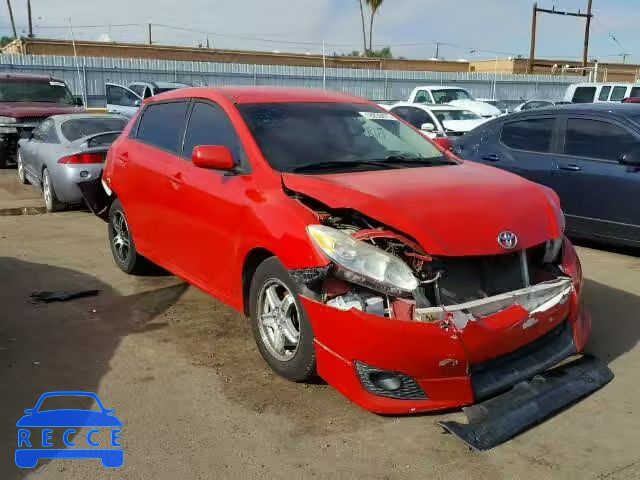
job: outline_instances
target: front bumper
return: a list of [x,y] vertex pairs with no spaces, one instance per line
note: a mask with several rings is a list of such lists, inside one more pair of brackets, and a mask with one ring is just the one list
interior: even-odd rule
[[[582,351],[591,330],[591,318],[580,305],[578,293],[574,288],[566,304],[537,316],[538,322],[531,328],[522,326],[529,316],[525,311],[522,318],[509,318],[513,323],[498,346],[488,341],[483,345],[474,345],[475,351],[470,351],[462,338],[465,334],[452,324],[445,325],[441,322],[428,323],[384,318],[355,310],[341,311],[302,296],[302,302],[314,330],[318,374],[352,401],[370,411],[381,414],[404,414],[458,408],[469,405],[508,388],[547,369],[567,357]],[[365,388],[358,373],[356,362],[381,370],[398,373],[411,378],[426,395],[423,399],[408,398],[402,399],[374,394]],[[517,335],[512,335],[513,329],[519,329]]]

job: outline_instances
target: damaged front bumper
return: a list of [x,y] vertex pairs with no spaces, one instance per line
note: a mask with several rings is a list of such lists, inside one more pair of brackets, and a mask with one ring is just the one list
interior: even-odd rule
[[416,309],[414,320],[392,319],[370,314],[356,309],[340,310],[303,296],[301,300],[311,322],[315,338],[318,374],[353,401],[367,410],[382,414],[403,414],[457,408],[472,404],[503,391],[546,370],[570,356],[582,351],[591,328],[590,317],[580,306],[578,294],[570,277],[561,278],[516,291],[455,306]]

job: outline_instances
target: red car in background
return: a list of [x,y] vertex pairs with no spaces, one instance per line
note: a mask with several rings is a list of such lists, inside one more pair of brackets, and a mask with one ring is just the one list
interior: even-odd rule
[[16,161],[16,151],[20,133],[25,131],[30,132],[46,118],[53,115],[83,112],[82,102],[73,96],[64,81],[50,76],[25,74],[0,73],[0,168],[4,168]]
[[[353,401],[374,413],[399,414],[447,409],[473,404],[502,394],[502,404],[490,406],[482,422],[493,422],[506,416],[513,422],[502,434],[487,439],[476,432],[476,448],[487,448],[610,380],[608,368],[589,357],[541,386],[538,374],[582,351],[592,329],[589,316],[581,305],[582,273],[574,248],[563,235],[564,221],[558,198],[554,192],[507,172],[457,159],[409,125],[369,101],[346,95],[308,90],[253,88],[190,88],[149,98],[109,151],[102,180],[111,201],[108,232],[115,263],[126,273],[143,273],[152,261],[249,316],[259,351],[274,371],[292,381],[304,381],[317,374]],[[510,387],[533,378],[531,392],[537,392],[537,402]],[[479,426],[448,423],[444,426],[465,438],[459,431]],[[552,395],[552,408],[540,401],[541,395]]]

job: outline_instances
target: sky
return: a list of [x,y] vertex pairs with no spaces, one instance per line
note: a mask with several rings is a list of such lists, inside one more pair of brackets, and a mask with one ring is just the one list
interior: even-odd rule
[[[210,44],[213,48],[243,49],[321,54],[323,39],[327,53],[342,53],[362,48],[362,30],[358,0],[53,0],[31,0],[35,35],[44,38],[70,38],[69,17],[74,27],[74,37],[89,40],[109,38],[113,41],[147,42],[147,23],[151,23],[154,43],[193,46]],[[390,46],[394,55],[409,58],[429,58],[435,56],[438,41],[440,57],[452,60],[528,56],[533,0],[385,0],[374,23],[374,47]],[[625,61],[640,63],[639,0],[594,0],[594,17],[589,57],[609,62],[622,61],[622,54],[630,54]],[[585,19],[539,14],[537,58],[581,59]],[[540,7],[574,11],[586,9],[587,0],[537,0]],[[27,30],[26,0],[11,0],[19,33]],[[0,35],[10,35],[10,24],[5,2],[0,2]]]

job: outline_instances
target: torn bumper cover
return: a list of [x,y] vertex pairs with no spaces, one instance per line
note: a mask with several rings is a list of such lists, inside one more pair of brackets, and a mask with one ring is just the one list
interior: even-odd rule
[[388,318],[356,309],[340,310],[303,294],[301,299],[314,331],[319,375],[353,401],[369,411],[384,414],[403,414],[464,407],[503,392],[519,382],[530,379],[574,354],[581,352],[590,333],[591,323],[589,315],[581,308],[575,285],[570,277],[560,277],[554,280],[511,292],[458,305],[416,309],[413,319]]
[[468,425],[452,421],[439,422],[446,430],[462,439],[470,447],[482,451],[490,449],[506,441],[565,407],[601,388],[613,379],[613,373],[605,364],[596,358],[587,355],[570,363],[563,365],[515,385],[510,391],[484,402],[463,409],[467,417]]

